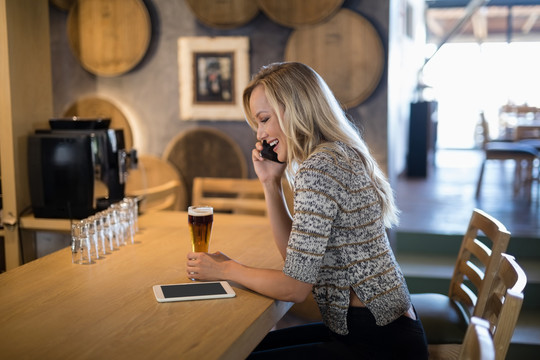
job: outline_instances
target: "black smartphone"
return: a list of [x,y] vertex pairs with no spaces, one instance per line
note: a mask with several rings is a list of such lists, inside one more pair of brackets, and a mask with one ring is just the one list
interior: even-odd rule
[[274,146],[272,146],[265,141],[267,140],[263,140],[262,144],[263,148],[261,152],[261,156],[266,159],[276,162],[280,163],[284,163],[280,161],[279,162],[277,155],[273,150]]

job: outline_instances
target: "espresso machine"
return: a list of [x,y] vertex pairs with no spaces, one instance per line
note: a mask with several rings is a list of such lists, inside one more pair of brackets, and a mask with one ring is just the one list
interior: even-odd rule
[[49,119],[50,129],[37,130],[28,137],[28,165],[30,192],[33,212],[36,218],[55,218],[82,219],[108,207],[124,198],[125,185],[129,168],[135,167],[137,163],[136,150],[126,150],[123,129],[109,129],[110,119],[85,119],[74,117],[74,118]]

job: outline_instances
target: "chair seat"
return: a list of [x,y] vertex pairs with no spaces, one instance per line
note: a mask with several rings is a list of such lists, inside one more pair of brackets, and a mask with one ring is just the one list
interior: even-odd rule
[[459,344],[463,341],[469,322],[469,317],[460,305],[445,295],[434,293],[420,293],[416,294],[411,294],[411,298],[426,333],[428,344]]
[[534,147],[535,148],[539,151],[540,151],[540,139],[524,139],[519,141],[520,144],[523,144]]
[[486,153],[495,153],[499,152],[510,153],[516,155],[525,155],[525,156],[529,155],[535,157],[539,155],[539,153],[537,149],[531,145],[519,142],[520,143],[514,142],[505,142],[493,141],[495,142],[490,142],[485,145],[485,149]]

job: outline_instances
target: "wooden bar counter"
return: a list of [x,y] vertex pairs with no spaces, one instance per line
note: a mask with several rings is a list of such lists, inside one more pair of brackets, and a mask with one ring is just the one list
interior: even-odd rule
[[[157,303],[152,290],[152,285],[189,282],[185,270],[186,254],[190,249],[187,213],[163,211],[144,215],[139,220],[139,233],[135,236],[136,244],[127,245],[91,265],[72,264],[70,248],[65,248],[0,275],[0,358],[7,359],[244,359],[290,307],[290,303],[276,301],[231,283],[236,293],[235,298],[167,303]],[[263,217],[240,215],[215,214],[210,251],[221,251],[244,264],[278,269],[282,268],[282,260],[274,244],[268,220]]]

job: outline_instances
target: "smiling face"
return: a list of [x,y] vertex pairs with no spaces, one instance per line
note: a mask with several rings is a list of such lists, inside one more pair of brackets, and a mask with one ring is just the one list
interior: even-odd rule
[[[286,162],[287,158],[287,148],[285,136],[279,124],[278,116],[268,101],[264,89],[263,85],[258,85],[253,90],[249,101],[251,114],[252,113],[257,124],[257,139],[260,141],[266,140],[268,144],[275,146],[273,150],[277,153],[279,161]],[[280,109],[280,114],[283,118],[283,109]]]

